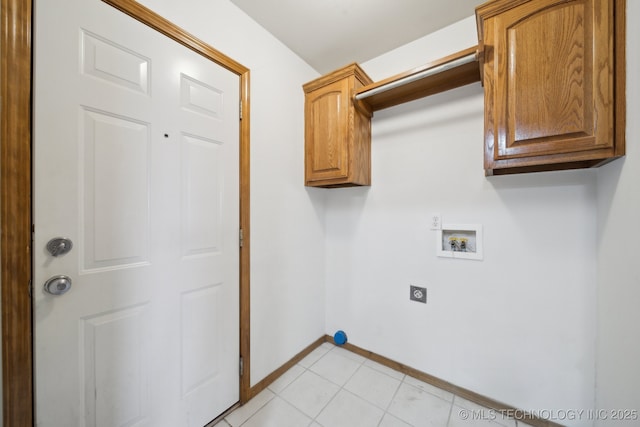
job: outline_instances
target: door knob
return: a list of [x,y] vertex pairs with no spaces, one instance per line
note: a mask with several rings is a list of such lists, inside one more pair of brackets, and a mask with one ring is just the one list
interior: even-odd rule
[[52,239],[48,242],[46,247],[50,254],[55,257],[66,254],[72,249],[73,245],[72,241],[67,238],[57,237]]
[[72,282],[71,278],[65,275],[61,275],[52,277],[45,282],[44,287],[44,291],[52,295],[62,295],[67,292],[71,288]]

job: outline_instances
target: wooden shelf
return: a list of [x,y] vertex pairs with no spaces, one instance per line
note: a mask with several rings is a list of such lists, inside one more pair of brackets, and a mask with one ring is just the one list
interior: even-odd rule
[[355,92],[355,96],[405,79],[409,80],[413,77],[426,71],[463,58],[476,53],[475,60],[420,79],[397,86],[357,101],[366,105],[370,110],[375,111],[390,107],[442,92],[480,81],[481,77],[477,52],[479,47],[477,45],[406,72],[363,87]]

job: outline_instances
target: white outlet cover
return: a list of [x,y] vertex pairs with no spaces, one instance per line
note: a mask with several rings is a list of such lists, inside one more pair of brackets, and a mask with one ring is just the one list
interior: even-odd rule
[[442,226],[442,221],[441,214],[439,213],[433,213],[429,216],[430,228],[432,230],[441,230]]

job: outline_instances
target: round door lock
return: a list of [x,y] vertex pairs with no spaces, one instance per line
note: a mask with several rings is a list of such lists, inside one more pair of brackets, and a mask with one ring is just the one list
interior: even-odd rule
[[58,296],[68,292],[72,284],[72,280],[67,276],[61,275],[52,277],[45,282],[44,287],[45,292],[49,293],[49,294]]

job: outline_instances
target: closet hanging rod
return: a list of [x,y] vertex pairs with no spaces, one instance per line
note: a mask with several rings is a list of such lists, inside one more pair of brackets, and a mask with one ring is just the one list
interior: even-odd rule
[[386,84],[355,95],[355,100],[361,100],[396,88],[443,72],[477,61],[477,56],[476,51],[465,56],[437,66],[427,69],[415,74],[407,76],[398,80],[393,81]]

